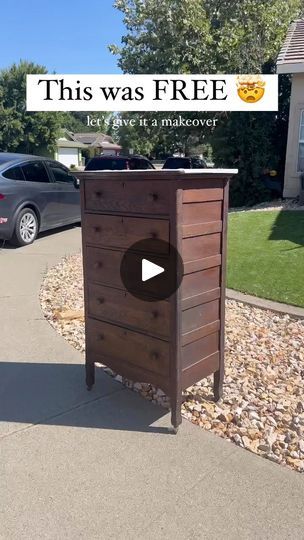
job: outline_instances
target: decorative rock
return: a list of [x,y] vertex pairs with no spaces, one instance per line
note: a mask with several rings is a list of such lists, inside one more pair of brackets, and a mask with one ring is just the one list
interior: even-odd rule
[[[182,413],[184,417],[197,424],[204,429],[212,431],[255,453],[300,472],[304,472],[304,353],[304,320],[293,319],[286,315],[279,315],[233,301],[227,301],[226,332],[226,375],[223,398],[218,404],[213,403],[212,377],[200,381],[185,392]],[[73,346],[83,353],[85,348],[84,325],[82,319],[56,318],[52,314],[68,310],[83,313],[82,266],[81,254],[65,259],[46,275],[41,291],[40,299],[43,311],[52,326]],[[104,371],[129,388],[136,390],[146,399],[168,408],[170,401],[163,391],[147,383],[132,382],[101,366]]]

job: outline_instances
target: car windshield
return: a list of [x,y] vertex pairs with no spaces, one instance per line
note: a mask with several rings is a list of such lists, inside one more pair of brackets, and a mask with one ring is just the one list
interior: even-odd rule
[[87,172],[88,171],[105,170],[122,170],[126,168],[126,160],[122,159],[108,158],[94,158],[89,161],[89,162],[86,167]]
[[176,157],[178,158],[168,158],[165,163],[163,168],[166,169],[180,169],[178,168],[189,169],[190,167],[190,160],[186,158],[180,158]]
[[192,158],[192,167],[195,168],[206,168],[206,163],[203,159],[197,158]]

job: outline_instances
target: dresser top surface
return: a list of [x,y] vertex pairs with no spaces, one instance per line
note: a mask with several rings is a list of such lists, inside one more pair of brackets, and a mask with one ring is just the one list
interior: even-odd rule
[[146,170],[142,169],[132,170],[111,170],[89,171],[85,171],[74,173],[82,179],[88,180],[93,179],[100,179],[109,178],[112,180],[120,180],[124,177],[133,180],[139,179],[143,181],[155,179],[160,180],[168,180],[170,179],[181,180],[190,175],[195,180],[201,180],[205,178],[211,179],[222,178],[230,178],[238,173],[238,169],[211,169],[150,169]]

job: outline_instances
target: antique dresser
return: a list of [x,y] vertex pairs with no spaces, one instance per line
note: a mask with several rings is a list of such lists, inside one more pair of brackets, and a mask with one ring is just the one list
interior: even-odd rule
[[[89,390],[94,384],[94,363],[99,362],[109,367],[115,372],[134,381],[150,383],[160,388],[170,397],[172,425],[175,431],[181,422],[182,391],[203,378],[214,373],[214,396],[217,401],[222,393],[224,370],[225,280],[227,218],[229,179],[238,171],[232,170],[201,169],[197,170],[161,170],[85,172],[79,174],[81,191],[86,341],[86,382]],[[138,241],[151,238],[146,251],[139,255],[148,261],[153,251],[163,251],[158,255],[166,259],[175,248],[182,258],[183,265],[176,265],[176,284],[181,284],[168,298],[153,296],[139,296],[126,288],[121,271],[122,260],[127,250],[137,249]]]

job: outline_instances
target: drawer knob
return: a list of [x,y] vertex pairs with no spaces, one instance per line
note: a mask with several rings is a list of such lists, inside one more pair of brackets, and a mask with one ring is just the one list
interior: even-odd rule
[[153,239],[157,239],[158,237],[158,233],[154,231],[152,231],[151,234],[151,238]]
[[101,298],[98,298],[98,302],[100,305],[104,304],[105,300],[103,297],[99,297]]
[[155,360],[159,359],[159,353],[155,351],[151,353],[151,357],[154,361]]
[[94,230],[96,233],[100,233],[101,231],[101,230],[100,226],[96,226],[95,225]]
[[157,319],[159,316],[159,315],[158,311],[155,310],[153,311],[152,312],[153,319]]
[[159,197],[157,193],[151,193],[150,196],[151,200],[156,201],[157,201]]
[[95,192],[96,199],[97,197],[98,199],[102,197],[102,192],[100,191],[99,191]]
[[99,334],[98,337],[99,340],[102,341],[105,339],[104,334]]
[[95,263],[94,266],[97,270],[98,269],[102,268],[103,265],[102,262],[99,261]]

